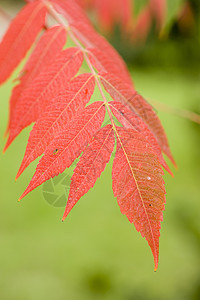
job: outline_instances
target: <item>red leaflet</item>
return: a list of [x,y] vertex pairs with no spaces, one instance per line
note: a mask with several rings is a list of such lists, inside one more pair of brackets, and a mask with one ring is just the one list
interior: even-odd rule
[[[43,34],[41,38],[38,42],[33,52],[25,66],[21,72],[20,83],[14,89],[10,101],[10,120],[12,119],[12,115],[14,111],[16,103],[20,98],[24,89],[31,83],[35,77],[41,73],[44,68],[54,60],[57,54],[61,51],[64,46],[66,42],[66,31],[62,26],[58,25],[49,29]],[[8,131],[10,126],[8,125]]]
[[112,74],[105,73],[101,73],[102,82],[106,90],[111,96],[113,99],[118,101],[125,105],[128,105],[130,109],[134,112],[138,114],[147,125],[152,132],[156,138],[162,150],[170,159],[174,165],[176,165],[170,150],[165,132],[163,128],[159,119],[156,114],[153,110],[150,104],[147,103],[144,98],[140,95],[133,89],[125,83],[120,80]]
[[118,102],[113,101],[115,102],[110,102],[110,107],[112,112],[119,122],[126,128],[131,128],[138,132],[151,144],[152,148],[157,155],[162,166],[173,176],[172,172],[171,171],[167,165],[162,155],[161,149],[155,137],[148,127],[137,114],[130,110],[129,106],[125,106]]
[[163,172],[158,159],[153,150],[150,143],[139,133],[136,132],[131,129],[125,129],[120,127],[116,127],[117,143],[117,150],[113,165],[113,170],[112,174],[113,182],[113,190],[115,197],[117,197],[121,212],[126,215],[130,222],[134,224],[138,232],[139,230],[144,238],[145,237],[151,248],[154,257],[155,269],[156,270],[158,266],[159,247],[160,225],[162,218],[162,211],[164,210],[165,196],[165,191],[163,177]]
[[99,24],[101,24],[101,28],[102,26],[105,31],[111,31],[114,24],[113,24],[115,20],[115,14],[116,10],[115,9],[117,4],[117,0],[115,1],[115,5],[113,6],[112,0],[111,1],[101,0],[95,0],[94,2],[93,0],[96,10]]
[[71,24],[71,29],[76,37],[82,42],[85,47],[98,49],[102,52],[113,65],[117,65],[121,70],[121,76],[123,76],[123,81],[132,86],[132,80],[125,64],[123,60],[119,54],[117,52],[103,37],[96,33],[92,27],[87,24],[83,23],[73,23],[75,24]]
[[25,76],[22,77],[23,80],[27,73],[29,74],[29,81],[31,80],[38,75],[47,64],[50,64],[53,59],[55,59],[56,55],[61,52],[61,51],[65,44],[67,39],[66,32],[62,25],[56,25],[46,30],[46,32],[45,32],[37,43],[29,59],[25,65],[21,73],[25,72]]
[[109,31],[113,29],[114,25],[122,23],[122,24],[124,28],[125,29],[131,18],[131,1],[129,0],[93,0],[94,4],[98,17],[100,26],[104,28],[104,30],[105,30]]
[[70,191],[66,208],[63,216],[63,220],[65,219],[73,207],[83,195],[87,193],[94,185],[96,181],[101,174],[104,170],[106,165],[109,161],[114,148],[114,141],[115,143],[114,133],[111,125],[107,125],[99,130],[95,136],[82,155],[71,179]]
[[142,41],[146,40],[148,34],[151,28],[152,19],[151,16],[151,11],[149,5],[147,4],[142,10],[138,16],[136,22],[133,33],[133,39],[137,41]]
[[[96,48],[88,48],[89,56],[90,60],[92,64],[99,72],[103,72],[107,71],[109,73],[113,74],[122,80],[125,81],[124,76],[125,75],[121,68],[121,67],[119,64],[113,63],[113,61],[103,52]],[[128,77],[127,81],[127,84],[130,84],[131,87],[133,87],[132,81],[131,83]]]
[[[133,4],[131,0],[126,0],[126,3],[124,0],[120,0],[119,6],[118,10],[120,11],[122,25],[124,29],[127,29],[128,26],[131,21],[132,14],[133,12],[132,8]],[[120,17],[119,15],[118,20]],[[118,22],[120,22],[119,20]]]
[[10,132],[8,140],[4,150],[4,152],[17,135],[26,127],[36,120],[44,110],[47,104],[54,98],[59,94],[60,89],[63,89],[72,77],[75,76],[82,64],[83,56],[79,49],[75,48],[70,48],[63,51],[58,55],[56,56],[53,64],[49,65],[44,68],[42,73],[34,79],[31,85],[24,90],[21,98],[19,99],[15,108],[15,115],[12,119],[10,125]]
[[161,28],[164,23],[167,9],[167,5],[166,0],[150,0],[150,7],[152,12],[154,16],[157,21],[158,28]]
[[36,1],[33,3],[27,4],[23,10],[16,17],[11,24],[0,45],[0,84],[4,82],[11,74],[15,68],[24,57],[27,52],[31,46],[39,32],[45,24],[46,8],[41,1]]
[[86,108],[61,131],[54,139],[47,148],[43,156],[38,165],[35,173],[29,185],[25,191],[20,198],[22,198],[31,191],[41,184],[49,179],[54,177],[61,173],[72,164],[74,160],[78,157],[88,144],[93,136],[100,128],[105,116],[105,108],[102,102],[98,101],[90,105]]
[[26,150],[21,166],[16,177],[17,179],[27,166],[34,160],[43,153],[49,144],[60,131],[64,129],[71,119],[75,117],[80,110],[82,110],[89,101],[94,91],[94,87],[95,83],[93,75],[89,74],[82,74],[77,77],[70,82],[63,91],[60,91],[58,96],[52,100],[50,105],[46,109],[39,118],[31,131]]
[[114,25],[122,23],[124,30],[127,26],[130,21],[131,17],[132,8],[131,7],[131,0],[88,0],[90,1],[82,0],[76,0],[81,6],[85,7],[90,6],[95,12],[97,16],[99,25],[101,28],[102,26],[104,30],[112,30]]

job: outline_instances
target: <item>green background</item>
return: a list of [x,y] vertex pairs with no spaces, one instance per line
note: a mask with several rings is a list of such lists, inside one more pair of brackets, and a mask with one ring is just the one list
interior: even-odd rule
[[[176,171],[169,162],[175,176],[165,175],[167,194],[167,202],[161,229],[160,248],[160,261],[158,271],[153,273],[153,258],[148,244],[121,213],[116,200],[113,196],[112,189],[111,175],[112,163],[110,163],[92,190],[80,200],[64,222],[60,222],[65,208],[57,208],[49,204],[44,198],[41,186],[32,192],[18,204],[17,200],[28,184],[34,171],[36,164],[31,165],[15,184],[14,180],[24,153],[28,136],[30,129],[24,130],[4,155],[0,154],[0,268],[0,299],[33,300],[37,299],[80,300],[92,299],[141,300],[159,299],[194,300],[200,299],[200,195],[200,161],[199,151],[200,141],[200,127],[192,122],[165,112],[158,112],[168,136],[171,148],[178,166]],[[137,90],[150,101],[156,100],[171,106],[200,112],[200,72],[198,64],[193,63],[193,67],[187,68],[183,65],[152,65],[152,59],[146,60],[145,66],[139,68],[137,58],[129,67]],[[3,136],[6,127],[8,108],[8,101],[13,84],[11,80],[0,88],[1,102],[0,127],[0,149],[2,153],[5,142]],[[166,52],[166,60],[170,61],[170,51]],[[57,192],[62,193],[62,185]]]
[[[0,208],[0,239],[1,243],[0,258],[0,287],[2,299],[144,299],[199,299],[200,291],[200,272],[199,265],[200,261],[199,182],[200,161],[199,156],[199,128],[188,121],[171,115],[159,113],[169,138],[170,144],[178,166],[178,170],[173,170],[176,177],[172,178],[166,173],[165,177],[167,194],[167,202],[162,225],[160,243],[160,264],[157,272],[153,273],[153,258],[147,243],[121,213],[116,200],[113,196],[111,185],[111,162],[92,190],[78,202],[64,223],[60,222],[64,208],[56,208],[48,204],[44,199],[41,187],[34,191],[18,204],[17,200],[27,185],[33,173],[34,165],[29,168],[15,184],[14,179],[23,156],[28,135],[28,130],[22,133],[4,155],[0,156],[1,173],[0,182],[1,197]],[[158,70],[134,70],[132,73],[136,87],[145,96],[149,99],[155,99],[177,107],[193,107],[198,103],[200,91],[199,77],[181,72]],[[8,96],[10,92],[10,83],[0,89],[1,99],[0,135],[2,136],[6,127]],[[1,150],[5,142],[1,137]]]

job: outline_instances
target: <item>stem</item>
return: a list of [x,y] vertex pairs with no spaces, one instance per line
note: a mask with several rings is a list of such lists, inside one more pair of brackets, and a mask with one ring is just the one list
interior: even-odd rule
[[173,114],[189,120],[196,123],[200,124],[200,115],[197,114],[193,112],[179,108],[176,108],[160,102],[154,100],[150,100],[150,101],[155,108],[161,111]]

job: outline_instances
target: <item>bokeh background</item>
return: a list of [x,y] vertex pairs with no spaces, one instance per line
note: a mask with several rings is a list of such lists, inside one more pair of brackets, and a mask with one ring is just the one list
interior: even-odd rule
[[[119,26],[115,26],[113,31],[105,33],[127,62],[136,88],[149,102],[156,101],[167,106],[161,111],[155,108],[166,130],[171,148],[178,166],[177,170],[172,167],[175,176],[165,175],[167,194],[167,203],[161,230],[160,247],[160,264],[157,272],[153,273],[153,258],[147,243],[121,213],[116,200],[113,196],[111,177],[112,162],[110,163],[92,190],[79,201],[67,218],[65,222],[61,222],[64,207],[57,207],[45,199],[43,187],[38,188],[18,203],[17,200],[28,184],[37,163],[31,165],[15,184],[14,180],[23,156],[30,128],[22,133],[4,155],[0,155],[0,299],[31,300],[49,299],[68,300],[106,299],[125,300],[170,300],[200,300],[200,157],[199,153],[200,141],[200,126],[180,116],[183,108],[200,114],[200,21],[199,0],[190,2],[190,21],[185,27],[186,21],[180,21],[182,0],[172,15],[173,4],[168,12],[171,16],[168,23],[159,32],[153,26],[145,39],[137,43],[122,35]],[[11,91],[13,77],[0,90],[1,99],[0,130],[0,147],[1,153],[5,143],[3,136],[6,128],[8,109],[8,101]],[[12,16],[23,5],[21,1],[7,1],[0,1],[0,5]],[[62,195],[65,191],[62,183],[55,186],[48,186],[50,194]],[[5,20],[1,19],[1,30],[4,30]],[[93,12],[89,11],[89,15],[93,18]],[[173,113],[168,113],[169,107]]]

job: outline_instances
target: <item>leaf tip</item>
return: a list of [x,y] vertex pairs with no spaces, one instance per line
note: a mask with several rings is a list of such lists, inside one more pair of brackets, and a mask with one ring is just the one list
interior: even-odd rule
[[15,178],[15,183],[19,177],[19,176],[22,174],[18,172]]
[[62,222],[64,222],[68,214],[69,213],[65,211],[62,218]]
[[[171,161],[173,165],[176,170],[178,169],[178,167],[174,159],[172,160]],[[173,178],[174,176],[174,174],[170,174],[172,175]]]
[[18,200],[19,203],[27,194],[26,192],[25,194],[26,190],[20,197]]
[[168,156],[172,163],[175,168],[177,169],[177,165],[173,156],[170,151],[168,154],[165,154]]
[[167,169],[165,168],[166,171],[170,174],[173,179],[174,177],[174,175],[172,171],[168,168]]
[[16,201],[19,202],[20,202],[22,198],[22,196]]
[[157,265],[154,269],[154,272],[156,272],[158,268]]
[[3,153],[4,155],[9,145],[8,144],[7,142],[3,150]]
[[177,171],[178,167],[175,161],[174,162],[174,166]]
[[[3,150],[2,152],[4,155],[9,145],[8,144],[7,142],[6,145],[5,145]],[[5,137],[5,136],[4,135],[4,137]]]
[[173,177],[174,177],[174,174],[173,173],[167,165],[167,169],[165,166],[165,170]]

